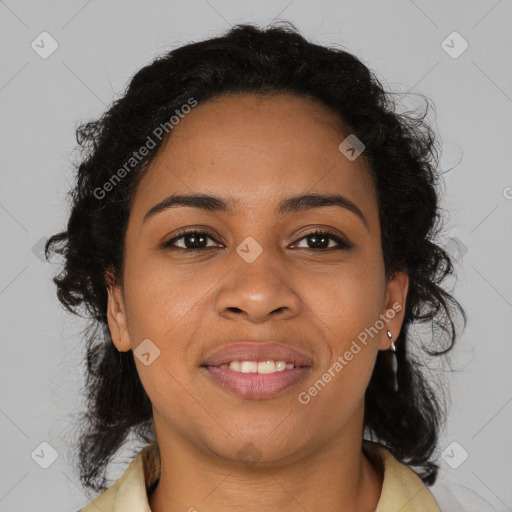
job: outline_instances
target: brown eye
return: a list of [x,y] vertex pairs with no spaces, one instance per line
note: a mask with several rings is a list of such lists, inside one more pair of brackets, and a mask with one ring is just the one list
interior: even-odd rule
[[[184,250],[187,251],[200,251],[220,246],[213,244],[208,246],[208,239],[216,243],[218,242],[206,231],[189,230],[174,237],[170,240],[162,244],[163,248]],[[317,231],[309,233],[302,237],[296,244],[306,240],[307,247],[298,247],[299,249],[322,250],[327,250],[350,249],[354,245],[344,240],[328,231]]]
[[[305,240],[307,240],[308,247],[300,247],[298,248],[315,249],[349,249],[353,245],[341,239],[332,233],[327,231],[314,231],[303,236],[298,242]],[[335,243],[335,245],[331,245],[331,241]]]
[[[163,244],[163,248],[177,248],[183,250],[188,250],[190,251],[208,249],[212,247],[216,247],[216,245],[212,245],[208,246],[208,239],[213,240],[213,239],[209,233],[200,231],[195,231],[191,230],[191,231],[184,232],[168,241]],[[182,242],[182,245],[176,245],[177,241]]]

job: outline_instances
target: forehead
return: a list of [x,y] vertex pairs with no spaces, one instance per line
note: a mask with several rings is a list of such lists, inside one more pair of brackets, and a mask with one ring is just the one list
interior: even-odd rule
[[337,148],[348,134],[337,115],[317,100],[284,94],[264,95],[244,94],[220,97],[197,106],[175,126],[139,185],[134,208],[148,208],[171,193],[207,193],[234,198],[241,207],[271,207],[271,198],[281,198],[308,192],[341,193],[368,211],[375,210],[373,183],[363,158],[350,161]]

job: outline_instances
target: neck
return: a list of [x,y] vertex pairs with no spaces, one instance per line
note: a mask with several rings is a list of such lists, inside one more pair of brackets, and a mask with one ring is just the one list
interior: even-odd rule
[[291,463],[260,461],[250,465],[231,461],[205,453],[185,440],[166,435],[159,442],[161,462],[161,476],[157,487],[150,497],[149,502],[152,512],[204,511],[215,512],[277,510],[284,512],[303,512],[307,510],[324,510],[350,512],[374,512],[379,500],[383,479],[382,468],[369,461],[362,450],[362,431],[359,436],[340,436],[309,452],[306,448],[301,450],[302,454]]

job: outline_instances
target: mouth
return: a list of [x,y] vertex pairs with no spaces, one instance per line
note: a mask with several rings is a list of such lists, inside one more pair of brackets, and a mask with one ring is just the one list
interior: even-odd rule
[[308,355],[288,346],[272,342],[242,342],[227,346],[215,352],[209,356],[201,367],[214,382],[230,392],[247,399],[258,400],[271,398],[299,384],[310,372],[312,365],[312,358]]
[[307,366],[281,370],[273,373],[245,373],[232,370],[228,367],[214,367],[206,366],[205,369],[210,376],[219,384],[236,394],[246,399],[258,400],[271,398],[295,386],[305,378],[311,367]]

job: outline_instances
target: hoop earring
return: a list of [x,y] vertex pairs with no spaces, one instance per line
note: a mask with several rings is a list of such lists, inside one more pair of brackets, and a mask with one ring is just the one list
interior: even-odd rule
[[398,365],[396,353],[396,345],[392,338],[392,334],[388,329],[387,333],[391,346],[390,351],[391,349],[391,364],[393,375],[393,385],[394,391],[398,391],[397,369]]

